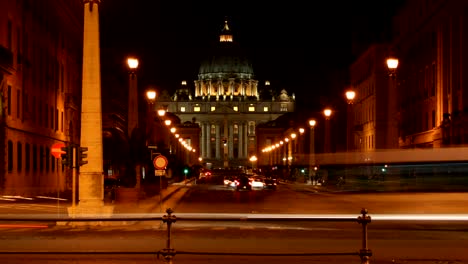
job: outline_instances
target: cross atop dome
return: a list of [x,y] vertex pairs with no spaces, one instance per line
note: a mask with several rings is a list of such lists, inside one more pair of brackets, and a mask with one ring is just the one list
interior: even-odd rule
[[225,19],[225,23],[220,35],[220,42],[233,42],[233,37],[230,29],[228,23],[227,19]]

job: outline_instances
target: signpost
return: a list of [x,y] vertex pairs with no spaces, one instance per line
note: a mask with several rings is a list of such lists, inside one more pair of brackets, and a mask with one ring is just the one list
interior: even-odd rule
[[168,161],[166,157],[162,155],[157,155],[153,160],[153,164],[155,168],[161,170],[165,170],[168,163]]
[[153,164],[155,168],[155,176],[159,176],[160,178],[159,184],[160,184],[159,188],[160,204],[160,210],[162,213],[162,178],[165,174],[165,170],[168,164],[168,161],[166,157],[162,155],[157,155],[153,160]]

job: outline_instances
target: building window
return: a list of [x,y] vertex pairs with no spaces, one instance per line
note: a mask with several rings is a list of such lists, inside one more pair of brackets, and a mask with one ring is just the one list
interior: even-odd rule
[[185,112],[186,110],[186,109],[183,105],[180,109],[181,112]]
[[59,113],[58,109],[55,109],[55,128],[54,126],[55,131],[58,131],[59,127],[58,126],[59,121],[58,123]]
[[239,132],[239,125],[238,124],[234,124],[233,127],[233,132],[234,134],[238,134]]
[[233,110],[237,112],[239,110],[238,107],[239,106],[235,106],[234,105]]
[[38,146],[34,145],[32,150],[33,166],[33,171],[36,172],[38,168],[38,159],[37,155],[38,157],[37,147]]
[[42,172],[44,171],[44,150],[43,146],[40,146],[39,151],[39,171]]
[[30,171],[30,144],[27,143],[25,146],[25,169],[27,172]]
[[46,172],[49,172],[50,164],[50,155],[51,157],[50,151],[48,147],[46,147],[45,150],[45,166]]
[[200,106],[195,106],[194,108],[194,112],[200,112],[201,110]]
[[21,142],[17,142],[17,171],[20,172],[22,171],[22,146]]
[[12,141],[8,141],[8,172],[12,172],[13,170],[13,143]]
[[248,107],[249,112],[254,112],[255,110],[255,106],[252,106],[252,105]]
[[436,127],[436,119],[435,110],[432,110],[432,128]]
[[263,107],[264,112],[268,112],[269,111],[269,107],[265,106],[266,107]]
[[12,94],[11,93],[12,88],[9,84],[8,86],[8,90],[7,93],[8,93],[7,97],[7,101],[8,115],[11,115],[12,102],[11,99]]
[[215,106],[211,106],[210,110],[211,109],[210,111],[213,112],[217,109],[216,108]]
[[8,20],[7,25],[7,48],[11,51],[12,51],[13,41],[13,24],[11,20]]
[[213,134],[217,133],[216,132],[216,125],[211,125],[210,129],[210,133]]
[[281,104],[280,107],[280,111],[283,112],[287,112],[288,110],[287,104]]

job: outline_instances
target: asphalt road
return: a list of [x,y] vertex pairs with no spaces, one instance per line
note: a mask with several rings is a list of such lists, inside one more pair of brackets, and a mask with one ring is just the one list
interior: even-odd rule
[[[468,225],[466,220],[460,221],[434,220],[424,221],[379,220],[379,216],[405,214],[467,214],[467,193],[409,193],[353,194],[318,192],[309,186],[297,185],[280,185],[276,191],[255,190],[250,192],[237,192],[224,186],[200,185],[193,187],[174,208],[175,214],[181,216],[192,213],[231,213],[251,215],[276,214],[348,214],[358,216],[362,207],[367,208],[372,219],[368,227],[368,247],[372,252],[371,263],[468,263]],[[213,222],[179,220],[173,224],[171,246],[177,251],[172,263],[237,263],[246,261],[260,263],[360,263],[359,256],[337,256],[333,254],[356,253],[362,248],[362,226],[356,222],[343,223],[339,222],[280,221],[253,222],[249,221]],[[5,254],[0,255],[3,263],[163,263],[162,257],[158,260],[156,254],[135,254],[145,252],[155,252],[166,248],[167,231],[161,223],[150,222],[145,224],[130,226],[110,226],[93,228],[64,226],[40,229],[16,228],[0,229],[0,252],[15,251],[19,252],[32,251],[40,252],[61,251],[75,251],[83,254],[28,255],[23,253],[17,255]],[[125,255],[107,254],[103,253],[126,251]],[[291,256],[291,254],[306,254],[302,256]]]

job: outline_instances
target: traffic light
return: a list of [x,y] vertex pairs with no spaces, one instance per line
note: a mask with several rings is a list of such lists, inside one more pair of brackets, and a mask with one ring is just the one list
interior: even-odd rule
[[79,147],[78,150],[77,157],[78,155],[77,159],[79,166],[81,166],[87,164],[88,162],[89,161],[85,160],[87,158],[87,154],[88,148],[86,147]]
[[69,146],[61,147],[61,152],[62,150],[61,157],[62,163],[63,165],[68,167],[73,168],[73,148],[70,144]]

